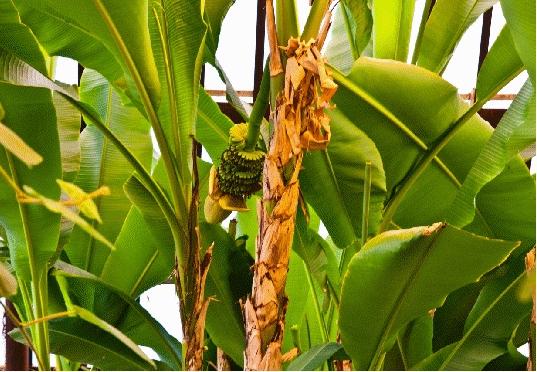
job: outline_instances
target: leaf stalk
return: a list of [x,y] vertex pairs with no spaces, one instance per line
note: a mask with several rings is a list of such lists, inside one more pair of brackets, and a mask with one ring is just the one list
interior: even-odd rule
[[270,76],[269,59],[267,59],[263,73],[262,79],[259,92],[255,102],[253,106],[248,125],[248,129],[244,151],[253,151],[255,148],[258,142],[260,134],[260,127],[265,113],[269,103],[270,83]]

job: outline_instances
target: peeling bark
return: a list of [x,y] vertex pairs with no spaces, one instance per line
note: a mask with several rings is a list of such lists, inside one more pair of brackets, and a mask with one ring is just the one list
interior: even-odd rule
[[[311,40],[306,43],[297,39],[291,38],[285,50],[288,57],[286,67],[285,84],[282,96],[277,100],[272,118],[274,125],[274,132],[271,138],[269,151],[264,163],[263,178],[263,200],[258,202],[258,215],[259,231],[256,242],[256,261],[253,267],[254,275],[252,292],[242,304],[246,331],[245,370],[281,370],[282,364],[281,350],[285,323],[285,316],[288,300],[285,290],[289,259],[295,224],[295,216],[300,193],[298,175],[301,168],[303,150],[325,149],[330,139],[330,117],[324,113],[324,108],[330,108],[329,102],[338,87],[329,76],[317,47],[317,41]],[[269,40],[276,40],[273,18],[272,4],[271,0],[267,0],[267,12]],[[271,41],[271,75],[280,71],[277,60],[272,61],[273,56],[279,57],[279,52]]]
[[217,370],[220,371],[230,371],[231,369],[231,360],[230,358],[222,349],[218,348],[217,351]]

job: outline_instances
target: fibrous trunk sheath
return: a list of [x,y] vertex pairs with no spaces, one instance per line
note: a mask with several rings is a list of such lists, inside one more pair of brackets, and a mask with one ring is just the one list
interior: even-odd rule
[[338,87],[327,74],[323,60],[317,48],[318,41],[312,40],[305,42],[291,38],[286,49],[287,58],[284,90],[276,102],[276,109],[273,114],[274,132],[271,138],[269,151],[264,163],[263,178],[263,200],[258,202],[258,215],[259,231],[256,242],[256,261],[253,268],[254,276],[252,293],[243,304],[246,334],[245,370],[281,370],[281,349],[283,337],[285,315],[288,299],[285,293],[285,288],[290,252],[295,224],[295,217],[300,193],[298,175],[301,168],[303,150],[325,149],[330,139],[330,118],[323,112]]
[[[209,299],[204,299],[204,292],[205,282],[212,256],[212,246],[207,249],[200,261],[200,245],[198,219],[199,197],[199,182],[196,159],[198,143],[194,142],[193,149],[193,170],[194,182],[192,190],[192,199],[189,214],[189,233],[187,269],[183,268],[184,280],[182,285],[179,275],[178,267],[176,267],[176,292],[180,297],[180,310],[183,333],[183,345],[187,346],[183,370],[196,371],[202,370],[204,343],[204,336],[205,320]],[[176,266],[178,262],[176,258]]]

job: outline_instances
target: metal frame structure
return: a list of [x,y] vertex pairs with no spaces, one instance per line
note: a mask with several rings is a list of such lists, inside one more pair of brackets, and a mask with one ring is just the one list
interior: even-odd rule
[[[266,17],[265,4],[265,0],[257,0],[256,44],[254,60],[254,84],[253,91],[239,91],[239,95],[256,98],[260,88],[264,65],[265,29],[265,21]],[[13,323],[5,317],[4,322],[4,335],[6,343],[6,359],[5,370],[29,370],[32,365],[31,361],[32,355],[29,348],[14,341],[7,334],[13,327]],[[478,72],[487,54],[490,37],[492,14],[492,8],[483,14],[483,21],[480,45],[480,50],[478,66]],[[498,123],[507,109],[482,109],[478,113],[495,128]],[[238,123],[243,122],[243,117],[227,102],[218,104],[222,112],[230,118],[233,122]],[[499,94],[492,99],[507,100],[512,100],[515,95],[503,95]],[[462,98],[472,101],[475,97],[475,93],[461,94]],[[222,95],[222,92],[208,90],[207,93],[214,95]],[[79,64],[79,84],[83,69]],[[14,311],[13,305],[7,300],[7,305]],[[431,11],[436,1],[432,0],[430,11]],[[202,74],[202,85],[204,81],[204,74]]]

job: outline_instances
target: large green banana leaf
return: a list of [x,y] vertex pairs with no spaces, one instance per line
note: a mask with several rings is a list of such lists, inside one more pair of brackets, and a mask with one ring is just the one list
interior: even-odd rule
[[289,300],[286,315],[286,321],[283,341],[282,346],[282,354],[290,350],[294,347],[293,338],[291,327],[294,326],[299,326],[299,332],[305,312],[306,304],[311,295],[311,291],[307,289],[307,275],[306,268],[302,260],[294,250],[291,250],[289,264],[289,269],[287,277],[285,290]]
[[[156,246],[148,229],[141,213],[134,205],[127,216],[115,243],[116,250],[110,254],[104,266],[101,276],[101,280],[136,298],[148,289],[161,283],[169,277],[174,267],[174,261],[169,262],[159,251]],[[126,267],[130,268],[127,270],[123,269]]]
[[316,232],[309,228],[303,213],[297,211],[295,233],[293,236],[293,243],[292,248],[302,259],[308,272],[309,272],[323,290],[328,293],[333,292],[339,301],[340,291],[340,282],[337,259],[332,249],[327,242],[322,239]]
[[223,152],[229,145],[229,131],[234,125],[232,121],[221,112],[216,102],[207,94],[203,88],[200,88],[198,105],[199,103],[196,125],[196,140],[200,142],[207,151],[214,164],[219,164],[220,159]]
[[[2,72],[0,78],[0,103],[2,114],[0,121],[10,129],[43,158],[43,162],[29,169],[27,165],[6,152],[2,146],[0,165],[14,180],[19,187],[26,185],[31,187],[41,194],[51,199],[59,200],[60,190],[55,179],[61,179],[61,160],[56,115],[50,91],[40,88],[18,86],[19,80],[28,79],[28,71],[23,68],[18,68],[20,59],[30,61],[37,69],[46,74],[45,60],[34,37],[26,26],[20,23],[16,10],[10,1],[1,1],[0,24],[3,31],[0,37],[0,64]],[[55,251],[58,243],[60,215],[53,213],[38,205],[19,205],[14,190],[2,177],[0,181],[0,203],[2,207],[0,222],[5,229],[12,263],[17,273],[23,280],[28,281],[34,276],[41,275],[42,271]],[[39,130],[40,136],[36,136],[36,126]]]
[[405,370],[408,370],[423,360],[432,355],[433,323],[433,315],[428,313],[411,321],[399,332],[398,339],[398,345],[400,345],[400,350]]
[[[43,157],[43,161],[31,169],[25,164],[3,149],[0,150],[0,165],[9,175],[19,187],[28,186],[50,199],[60,200],[60,189],[56,181],[62,177],[60,149],[56,119],[51,92],[42,88],[24,87],[0,82],[0,104],[5,112],[1,122],[17,134],[26,144]],[[0,182],[0,203],[2,211],[0,215],[0,222],[6,230],[11,261],[19,277],[26,281],[37,275],[41,275],[49,260],[56,250],[59,235],[60,215],[50,212],[43,205],[29,204],[19,204],[14,189],[1,177]],[[39,136],[35,136],[37,126],[39,130]]]
[[239,247],[237,247],[234,240],[224,229],[217,225],[200,222],[200,232],[202,253],[213,243],[212,259],[205,285],[205,298],[211,298],[209,305],[205,324],[212,341],[228,355],[241,367],[243,363],[243,354],[245,347],[245,336],[241,309],[238,301],[251,291],[252,285],[252,277],[249,264]]
[[206,0],[204,6],[205,4],[205,10],[208,21],[209,28],[207,44],[210,48],[213,55],[216,51],[218,46],[221,27],[224,19],[229,9],[235,2],[235,0]]
[[27,26],[21,22],[17,10],[11,1],[5,0],[0,1],[0,24],[2,28],[2,32],[0,36],[0,44],[1,48],[9,52],[33,66],[37,70],[47,76],[47,70],[45,60],[42,54],[39,50],[39,46],[35,37]]
[[[171,229],[163,213],[150,193],[134,174],[127,181],[124,186],[125,192],[131,201],[138,209],[142,215],[148,228],[154,242],[164,260],[170,265],[174,264],[175,260],[175,250],[174,241]],[[157,174],[164,175],[163,162],[158,162],[153,175]]]
[[69,182],[73,182],[80,168],[80,155],[81,151],[79,142],[81,122],[81,114],[70,104],[58,94],[53,94],[53,102],[56,110],[59,136],[62,160],[63,180]]
[[43,1],[16,1],[22,22],[28,26],[48,55],[53,56],[64,56],[78,61],[85,67],[98,71],[112,84],[119,80],[125,80],[123,71],[118,61],[111,52],[97,36],[85,29],[69,15],[61,13]]
[[[124,339],[124,335],[113,327],[89,313],[85,313],[84,318],[75,316],[50,320],[48,324],[48,331],[51,353],[64,357],[71,361],[94,365],[103,370],[155,370],[155,362],[151,360],[137,347]],[[26,342],[19,330],[15,329],[9,333],[10,337],[21,343]],[[84,319],[92,319],[93,323]],[[102,327],[98,327],[95,323],[99,323]]]
[[[438,76],[422,68],[393,61],[375,60],[363,57],[356,62],[350,74],[346,78],[334,71],[333,76],[340,86],[333,99],[337,106],[333,121],[337,121],[340,113],[353,125],[358,127],[373,141],[381,156],[386,176],[386,183],[389,197],[396,192],[424,151],[434,145],[436,140],[469,108],[458,96],[456,89]],[[425,225],[444,220],[452,201],[478,156],[491,134],[492,128],[475,114],[454,136],[425,170],[410,189],[394,215],[393,223],[404,228],[420,225]],[[535,195],[534,182],[520,156],[511,160],[510,167],[480,191],[476,204],[476,217],[470,231],[478,231],[485,236],[516,240],[534,235],[533,229],[527,230],[527,223],[523,227],[518,225],[521,218],[532,222],[535,213],[526,197]],[[521,231],[526,231],[521,237],[512,237]],[[509,199],[502,198],[502,194],[509,193]],[[505,215],[501,214],[508,209],[513,211]]]
[[469,313],[472,309],[479,294],[486,282],[482,277],[479,282],[467,285],[456,290],[449,294],[442,306],[435,311],[433,321],[434,330],[432,343],[433,351],[435,352],[448,345],[461,339],[464,333],[464,326]]
[[473,24],[481,14],[498,2],[498,0],[439,0],[435,4],[426,24],[419,54],[417,61],[417,65],[425,68],[433,72],[441,74],[445,69],[457,45],[469,26]]
[[[115,241],[120,231],[124,221],[131,207],[131,203],[123,192],[123,185],[134,170],[127,160],[122,156],[117,148],[107,140],[95,126],[90,124],[84,129],[80,140],[81,144],[82,158],[80,169],[75,183],[85,191],[90,192],[97,190],[100,186],[106,186],[110,189],[111,195],[100,198],[96,201],[103,223],[99,225],[95,222],[93,226],[110,241]],[[95,108],[102,119],[111,131],[115,133],[146,168],[150,168],[152,156],[152,142],[149,132],[150,126],[146,119],[134,108],[122,105],[119,96],[107,81],[97,72],[88,69],[84,72],[81,84],[81,100]],[[100,275],[110,251],[107,247],[96,241],[87,234],[75,227],[72,233],[71,240],[65,249],[72,264],[96,275]]]
[[199,83],[203,58],[204,45],[207,33],[207,26],[203,19],[203,8],[202,1],[189,1],[165,0],[161,7],[153,4],[154,12],[149,19],[149,27],[158,73],[158,77],[162,87],[162,101],[157,113],[167,148],[160,148],[161,152],[169,152],[169,156],[177,159],[175,167],[179,178],[185,185],[190,182],[192,167],[192,139],[191,135],[195,135],[195,124],[198,102]]
[[370,41],[373,25],[373,17],[369,1],[365,0],[352,1],[344,0],[343,3],[347,9],[347,14],[349,26],[351,32],[347,33],[352,35],[352,37],[354,48],[350,48],[357,51],[352,53],[353,58],[355,59],[360,56]]
[[347,17],[348,21],[353,19],[348,13],[344,14],[343,12],[348,12],[346,8],[341,5],[337,7],[331,29],[331,37],[326,47],[325,57],[327,58],[329,63],[345,74],[349,73],[354,63],[353,55],[351,49],[353,45],[353,41],[350,41],[348,35],[344,17]]
[[[124,83],[118,82],[118,86],[122,86],[127,92],[130,97],[139,107],[150,104],[157,108],[160,98],[160,84],[151,47],[151,43],[147,26],[148,16],[148,3],[144,0],[136,0],[125,3],[119,0],[100,0],[96,1],[86,0],[76,2],[68,1],[51,1],[45,0],[41,2],[26,2],[31,6],[46,14],[52,14],[64,22],[78,27],[80,31],[98,40],[107,48],[122,69],[125,79]],[[50,29],[45,25],[40,25],[47,28],[45,37],[58,30],[56,22]],[[78,53],[86,54],[96,43],[88,43],[88,49],[82,47]],[[78,56],[72,56],[72,58],[79,60]],[[116,74],[115,79],[122,78]],[[107,62],[103,66],[110,67]],[[74,35],[71,29],[69,35]],[[81,44],[84,40],[77,41]],[[84,39],[88,40],[86,35]]]
[[343,344],[346,352],[352,357],[355,368],[359,370],[376,368],[382,360],[382,355],[389,350],[395,341],[398,330],[413,319],[441,305],[449,293],[459,287],[478,280],[481,275],[500,264],[518,244],[480,237],[457,229],[446,224],[437,224],[430,227],[421,227],[384,233],[370,240],[353,259],[349,266],[343,282],[340,307],[339,325]]

